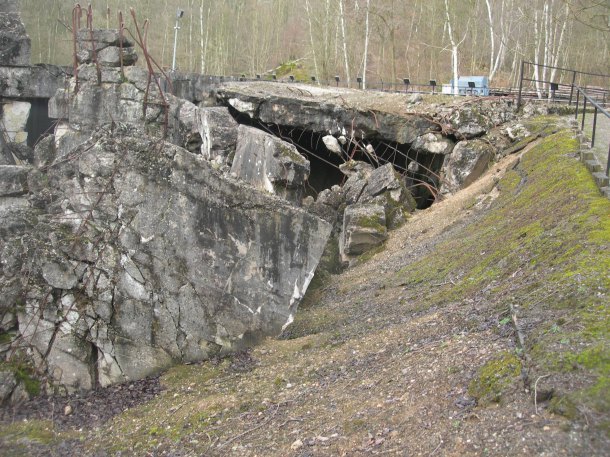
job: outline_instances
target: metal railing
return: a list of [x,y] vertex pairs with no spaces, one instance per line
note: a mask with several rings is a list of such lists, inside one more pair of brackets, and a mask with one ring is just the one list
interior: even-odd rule
[[[556,102],[564,102],[571,106],[574,99],[576,86],[587,91],[588,96],[602,106],[608,106],[610,102],[610,75],[578,71],[577,70],[522,61],[520,68],[520,72],[517,101],[517,107],[521,107],[523,98],[536,98],[540,100]],[[533,83],[534,88],[528,90],[524,88],[524,82]],[[549,70],[551,79],[543,78]],[[532,77],[526,76],[532,73]]]
[[[581,129],[584,132],[587,107],[587,102],[590,103],[593,108],[593,119],[591,141],[591,148],[595,148],[595,144],[597,129],[597,121],[598,113],[600,112],[610,120],[610,113],[606,110],[589,95],[586,90],[576,85],[574,88],[576,92],[576,100],[575,119],[578,119],[579,111],[579,104],[581,93],[583,99]],[[606,176],[610,177],[610,141],[609,139],[607,163],[605,172]]]
[[[395,82],[380,80],[371,80],[363,81],[362,77],[358,77],[350,81],[342,80],[338,75],[331,79],[318,79],[315,75],[305,79],[297,78],[291,75],[284,77],[279,77],[274,74],[258,74],[254,77],[243,74],[239,77],[228,77],[232,80],[243,82],[262,81],[284,83],[290,83],[311,84],[331,87],[361,89],[366,86],[366,90],[402,93],[438,94],[453,95],[453,94],[443,92],[443,87],[447,86],[433,79],[427,82],[413,82],[408,78],[403,78]],[[470,85],[462,86],[457,86],[460,92],[459,95],[482,95],[491,91],[491,87]]]

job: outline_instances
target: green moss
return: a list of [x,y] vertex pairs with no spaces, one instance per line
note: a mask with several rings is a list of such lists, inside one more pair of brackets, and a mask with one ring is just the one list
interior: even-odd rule
[[179,386],[187,380],[196,379],[198,384],[203,384],[219,376],[224,368],[230,363],[225,360],[220,364],[215,366],[210,364],[200,365],[177,365],[169,369],[161,378],[162,383],[168,387],[172,387]]
[[292,60],[290,61],[284,62],[278,66],[275,70],[276,76],[279,78],[284,78],[293,75],[296,81],[307,81],[310,79],[306,68],[302,64],[296,61]]
[[501,193],[511,193],[516,192],[522,180],[521,175],[517,171],[513,169],[506,172],[502,179],[498,184],[498,187]]
[[278,150],[281,155],[288,158],[294,162],[302,164],[306,162],[306,159],[295,151],[295,150],[286,145],[278,143]]
[[13,334],[12,336],[11,333],[5,332],[0,332],[0,345],[8,344],[12,342],[13,338]]
[[373,215],[369,216],[363,216],[358,218],[356,224],[357,225],[364,228],[369,228],[373,230],[378,232],[382,232],[382,233],[387,231],[387,227],[381,223],[381,219],[378,216]]
[[578,418],[580,414],[576,405],[569,397],[565,396],[555,396],[550,400],[548,408],[549,411],[555,414],[561,415],[569,419],[573,420]]
[[8,362],[0,362],[0,369],[8,370],[13,373],[16,379],[19,383],[23,383],[27,393],[31,396],[36,396],[40,394],[40,382],[36,377],[35,371],[33,367],[20,359],[16,359]]
[[478,370],[477,374],[474,379],[470,382],[468,389],[469,394],[478,400],[479,404],[483,405],[495,402],[500,402],[503,394],[516,382],[517,382],[521,372],[521,364],[520,360],[515,354],[508,352],[504,352],[497,358],[490,361]]
[[0,438],[9,442],[20,442],[24,445],[24,441],[33,441],[42,444],[49,444],[53,442],[55,437],[53,430],[53,425],[51,421],[30,420],[26,422],[18,422],[0,427]]
[[[535,315],[547,324],[529,330],[526,336],[527,352],[531,360],[531,373],[538,375],[553,375],[556,383],[564,376],[580,376],[581,384],[565,381],[570,388],[556,395],[552,403],[552,410],[563,411],[569,417],[582,406],[601,411],[608,403],[608,395],[603,388],[608,383],[610,312],[606,299],[610,294],[610,201],[601,196],[589,172],[576,158],[579,146],[571,131],[565,130],[553,133],[557,128],[551,117],[530,121],[526,128],[545,137],[523,156],[518,167],[507,172],[498,184],[500,195],[492,204],[490,210],[447,241],[438,244],[432,254],[400,270],[388,284],[409,289],[432,283],[447,284],[429,289],[422,299],[429,306],[441,306],[446,303],[480,298],[481,291],[488,291],[497,297],[499,313],[503,297],[518,305],[525,315]],[[493,400],[500,386],[490,375],[494,368],[479,374],[470,388],[483,398]]]

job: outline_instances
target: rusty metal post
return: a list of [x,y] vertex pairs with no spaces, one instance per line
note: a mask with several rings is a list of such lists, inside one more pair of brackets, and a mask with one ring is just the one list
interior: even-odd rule
[[80,28],[80,18],[82,14],[81,6],[77,3],[73,9],[72,14],[72,23],[73,45],[73,63],[74,67],[75,89],[75,93],[78,93],[79,89],[78,71],[77,46],[77,32]]
[[524,64],[525,62],[523,60],[521,61],[520,74],[517,103],[517,109],[520,109],[522,100],[523,79],[524,73]]
[[118,12],[119,32],[119,40],[120,54],[119,52],[120,60],[120,67],[121,77],[123,78],[125,77],[124,73],[123,52],[124,29],[124,24],[123,15],[121,11]]
[[577,90],[576,104],[575,117],[576,121],[578,118],[578,111],[579,105],[580,91],[578,87]]
[[609,176],[610,178],[610,145],[609,143],[608,155],[607,159],[606,176]]
[[581,130],[584,132],[585,119],[586,113],[586,105],[587,99],[584,93],[583,96],[583,113],[581,126]]

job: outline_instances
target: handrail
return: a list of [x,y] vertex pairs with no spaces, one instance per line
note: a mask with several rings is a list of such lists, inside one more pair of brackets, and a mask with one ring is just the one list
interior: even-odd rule
[[[584,131],[587,101],[593,105],[594,109],[594,114],[592,130],[591,147],[592,149],[595,144],[595,140],[597,124],[597,119],[598,111],[600,112],[610,119],[610,112],[607,111],[586,93],[585,89],[575,85],[577,96],[575,114],[575,119],[578,119],[580,93],[583,97],[582,121],[581,124],[581,130]],[[610,142],[609,142],[607,162],[605,175],[610,178]]]
[[557,70],[571,72],[575,72],[579,74],[590,76],[603,77],[610,77],[610,75],[606,74],[593,73],[587,72],[577,71],[573,69],[564,68],[540,64],[538,63],[523,61],[522,64],[535,65],[544,68],[554,69]]
[[[610,75],[606,74],[593,73],[564,68],[545,65],[521,60],[520,70],[517,103],[517,108],[521,107],[523,88],[523,81],[541,83],[549,86],[552,93],[561,86],[570,87],[569,106],[572,102],[575,88],[579,86],[577,83],[577,75],[591,76],[598,78],[603,78],[608,81],[610,81]],[[571,83],[564,83],[548,80],[527,77],[525,74],[525,68],[526,64],[530,69],[530,66],[555,70],[559,70],[561,72],[567,72],[571,74]],[[604,101],[609,91],[603,88],[599,88],[597,91],[604,95]]]

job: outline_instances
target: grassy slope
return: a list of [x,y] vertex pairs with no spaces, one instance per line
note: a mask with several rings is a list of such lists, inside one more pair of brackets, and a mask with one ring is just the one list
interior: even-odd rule
[[[444,226],[441,219],[426,223],[427,212],[419,214],[388,241],[388,248],[314,292],[284,340],[266,340],[250,354],[219,363],[175,367],[162,377],[167,390],[154,401],[124,413],[98,431],[81,432],[85,450],[125,451],[130,455],[179,450],[181,455],[369,455],[381,452],[390,455],[441,453],[445,455],[603,455],[608,450],[609,373],[610,201],[602,198],[575,153],[577,145],[567,130],[549,136],[524,155],[519,165],[502,176],[497,192],[444,202],[462,215]],[[24,434],[14,426],[0,433],[13,447]],[[51,439],[44,433],[45,444],[72,438],[59,433]]]

